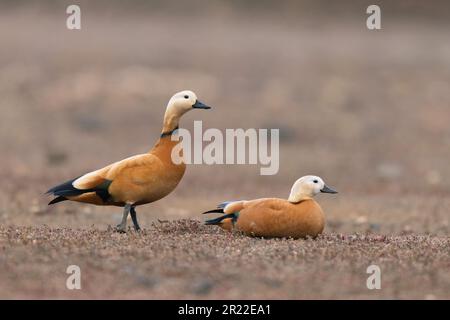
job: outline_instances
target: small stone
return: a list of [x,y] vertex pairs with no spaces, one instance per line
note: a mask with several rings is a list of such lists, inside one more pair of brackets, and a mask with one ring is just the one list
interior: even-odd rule
[[355,220],[356,224],[362,224],[367,223],[368,219],[366,216],[358,216]]

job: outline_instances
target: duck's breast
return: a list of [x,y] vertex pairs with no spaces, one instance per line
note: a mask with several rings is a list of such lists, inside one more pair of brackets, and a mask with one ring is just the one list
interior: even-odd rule
[[152,202],[161,199],[173,191],[180,181],[185,171],[185,164],[176,165],[162,160],[157,155],[151,154],[147,154],[136,160],[134,164],[123,168],[116,174],[110,187],[110,191],[113,196],[115,201],[119,201],[127,203],[143,204]]

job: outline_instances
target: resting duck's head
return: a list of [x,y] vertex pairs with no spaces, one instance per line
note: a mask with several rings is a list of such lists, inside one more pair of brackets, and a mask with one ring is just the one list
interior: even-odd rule
[[322,179],[318,176],[308,175],[309,176],[304,176],[298,179],[294,184],[291,190],[290,197],[289,195],[288,201],[292,203],[297,203],[303,200],[310,199],[319,193],[332,193],[334,194],[338,192],[334,190],[326,185]]

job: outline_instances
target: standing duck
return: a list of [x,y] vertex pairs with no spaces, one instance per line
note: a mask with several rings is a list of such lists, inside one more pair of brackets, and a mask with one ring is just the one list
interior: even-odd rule
[[173,191],[183,176],[186,168],[184,163],[175,164],[171,157],[172,150],[178,143],[177,139],[171,139],[172,135],[176,135],[181,116],[192,109],[210,109],[210,107],[200,102],[194,92],[186,90],[177,93],[169,100],[165,114],[162,132],[158,141],[148,153],[138,155],[116,162],[96,171],[91,172],[52,188],[46,193],[56,196],[49,204],[50,205],[67,200],[99,205],[108,205],[124,207],[122,222],[115,229],[120,232],[125,232],[129,213],[131,216],[135,230],[140,230],[136,215],[136,206],[154,202],[164,197]]
[[309,236],[314,237],[323,232],[325,219],[321,206],[312,198],[319,193],[338,193],[326,185],[320,177],[309,175],[300,178],[294,184],[288,199],[270,198],[265,198],[247,201],[230,201],[219,204],[217,208],[206,212],[203,214],[214,213],[223,213],[224,215],[214,219],[206,220],[205,225],[218,225],[222,228],[229,231],[234,230],[238,230],[249,236],[264,237],[284,237],[301,238]]

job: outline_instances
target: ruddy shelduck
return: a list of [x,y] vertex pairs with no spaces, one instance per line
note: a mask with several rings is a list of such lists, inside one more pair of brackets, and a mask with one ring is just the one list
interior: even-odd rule
[[[210,109],[210,107],[200,102],[194,92],[186,90],[176,93],[169,101],[165,112],[162,132],[159,139],[149,153],[137,155],[109,165],[101,169],[91,172],[52,188],[47,193],[56,196],[48,205],[68,200],[98,205],[108,205],[124,207],[122,220],[116,230],[120,232],[126,232],[127,218],[130,213],[136,231],[140,229],[137,219],[135,207],[156,201],[164,197],[173,191],[183,176],[186,168],[184,163],[174,163],[171,158],[172,150],[178,143],[177,139],[172,139],[171,135],[176,135],[181,116],[192,109]],[[181,149],[178,154],[183,154]]]
[[325,221],[323,211],[317,202],[312,198],[319,193],[338,193],[326,185],[320,177],[309,175],[300,178],[294,184],[287,200],[276,198],[265,198],[247,201],[243,200],[239,201],[229,201],[219,204],[217,208],[203,213],[223,213],[224,215],[214,219],[206,220],[205,225],[218,225],[222,228],[229,231],[234,230],[240,231],[249,236],[264,237],[284,237],[301,238],[309,236],[314,237],[323,232]]

